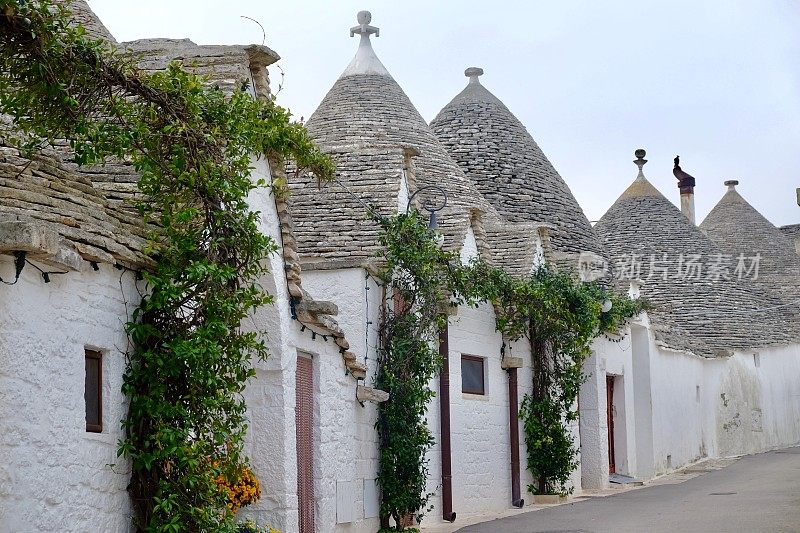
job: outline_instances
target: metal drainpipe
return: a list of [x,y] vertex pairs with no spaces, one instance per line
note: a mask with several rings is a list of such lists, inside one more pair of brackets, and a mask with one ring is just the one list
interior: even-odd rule
[[519,439],[518,406],[518,391],[517,368],[508,368],[508,375],[509,401],[509,422],[511,454],[511,474],[512,496],[512,505],[521,509],[524,505],[524,499],[521,498],[520,487],[520,443]]
[[439,381],[440,422],[441,444],[442,490],[442,516],[444,521],[454,522],[457,514],[453,512],[452,495],[451,448],[450,415],[450,404],[449,355],[449,326],[446,322],[439,335],[439,353],[443,360],[442,368],[440,372]]

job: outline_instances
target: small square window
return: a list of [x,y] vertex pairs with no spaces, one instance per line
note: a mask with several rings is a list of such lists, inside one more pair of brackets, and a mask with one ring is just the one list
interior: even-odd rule
[[482,357],[467,355],[462,355],[461,362],[462,386],[462,393],[481,395],[486,395],[485,386],[485,378],[484,369],[485,361]]
[[90,350],[85,350],[85,393],[84,393],[86,421],[86,432],[102,432],[102,353]]

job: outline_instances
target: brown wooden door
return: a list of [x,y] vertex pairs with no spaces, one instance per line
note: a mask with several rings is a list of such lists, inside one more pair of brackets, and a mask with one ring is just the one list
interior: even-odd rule
[[310,356],[299,355],[297,361],[296,384],[296,437],[299,525],[299,533],[314,533],[314,512],[313,431],[314,395],[313,390],[313,362]]
[[607,414],[608,436],[609,473],[615,473],[615,460],[614,437],[613,397],[614,387],[614,376],[608,375],[606,376],[607,392]]

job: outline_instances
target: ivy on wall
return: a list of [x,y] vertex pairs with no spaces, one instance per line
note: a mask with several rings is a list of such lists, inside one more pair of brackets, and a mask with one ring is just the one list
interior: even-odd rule
[[[304,128],[273,102],[257,100],[240,91],[228,96],[172,63],[165,71],[146,76],[135,68],[133,59],[100,41],[89,40],[81,27],[71,27],[66,9],[48,0],[28,2],[0,0],[0,113],[11,118],[11,128],[3,133],[24,149],[59,139],[70,139],[78,164],[95,164],[111,156],[130,161],[141,175],[138,185],[144,199],[138,207],[144,219],[157,225],[145,251],[154,265],[144,276],[149,288],[126,327],[134,346],[128,354],[123,389],[130,402],[118,455],[131,460],[131,493],[137,531],[234,531],[234,507],[257,496],[256,488],[232,501],[230,486],[237,486],[249,470],[242,449],[247,426],[242,391],[253,374],[252,359],[266,357],[266,347],[258,334],[240,329],[241,320],[272,299],[257,282],[266,272],[267,258],[277,247],[271,238],[257,231],[257,215],[246,202],[253,187],[271,185],[251,179],[252,156],[260,153],[279,163],[288,158],[323,181],[333,175],[333,163],[313,145]],[[254,478],[247,487],[258,487]]]
[[[530,345],[533,382],[532,393],[524,397],[520,410],[528,456],[527,465],[535,480],[528,490],[536,494],[569,493],[566,484],[577,465],[577,451],[567,426],[578,418],[576,402],[579,389],[585,378],[582,372],[582,364],[591,352],[591,343],[600,334],[618,332],[628,321],[646,307],[645,301],[631,299],[608,291],[600,283],[580,283],[567,273],[541,268],[525,279],[513,279],[502,271],[482,265],[477,265],[479,292],[494,303],[497,314],[497,327],[510,342],[525,338]],[[603,312],[603,303],[611,307]]]
[[[424,415],[434,393],[428,385],[439,371],[442,363],[436,343],[439,330],[447,324],[443,307],[490,301],[496,310],[496,327],[509,342],[525,338],[531,345],[533,373],[533,393],[525,397],[520,410],[528,452],[528,467],[537,482],[528,489],[536,493],[566,492],[565,484],[577,464],[575,447],[566,425],[578,417],[574,405],[582,380],[581,365],[590,351],[590,343],[601,333],[618,331],[644,307],[642,303],[609,292],[596,283],[581,283],[569,275],[543,267],[521,280],[479,259],[462,266],[459,254],[439,249],[435,234],[416,211],[379,219],[385,264],[380,277],[388,291],[389,301],[382,320],[376,386],[390,393],[389,400],[380,404],[377,425],[380,442],[380,466],[378,480],[382,492],[381,512],[383,529],[388,531],[391,517],[396,531],[406,531],[411,515],[421,520],[428,508],[426,453],[434,443]],[[611,309],[603,313],[603,303],[611,302]]]
[[[69,27],[67,11],[47,0],[20,3],[15,0],[0,0],[0,112],[12,118],[12,129],[2,133],[25,149],[63,138],[69,139],[79,164],[93,164],[110,157],[130,160],[140,173],[141,215],[161,228],[152,234],[146,251],[155,265],[145,276],[149,289],[127,327],[133,343],[122,387],[131,402],[118,452],[132,463],[131,491],[139,531],[226,531],[234,529],[232,508],[245,499],[231,500],[230,486],[239,485],[248,463],[241,450],[247,426],[242,391],[252,374],[252,357],[266,357],[266,348],[257,334],[240,330],[241,319],[271,299],[257,283],[276,244],[257,230],[256,217],[247,204],[248,193],[259,184],[251,179],[251,155],[264,154],[277,163],[289,158],[321,180],[333,176],[332,162],[317,150],[301,125],[291,122],[289,113],[269,101],[255,100],[241,91],[227,97],[173,63],[166,71],[147,76],[137,71],[131,58],[85,36],[83,29]],[[392,517],[400,530],[409,515],[422,514],[427,505],[425,453],[434,442],[423,417],[433,393],[427,386],[442,365],[434,342],[444,322],[442,306],[489,301],[497,308],[497,328],[510,340],[526,338],[531,344],[535,391],[524,400],[521,412],[529,451],[528,465],[537,480],[536,492],[563,491],[566,478],[575,466],[575,452],[564,425],[576,416],[573,405],[581,381],[580,366],[595,335],[616,330],[639,310],[638,304],[544,268],[522,281],[479,261],[462,267],[457,254],[441,251],[422,217],[413,212],[380,220],[386,265],[381,277],[393,298],[382,322],[377,386],[390,393],[390,399],[379,407],[381,516]],[[610,313],[600,311],[605,298],[614,302]]]
[[381,228],[381,242],[386,249],[385,257],[386,263],[378,278],[387,289],[390,303],[385,309],[381,324],[376,387],[389,393],[389,400],[380,404],[377,426],[380,448],[378,481],[382,496],[380,511],[384,527],[388,527],[388,518],[392,517],[400,530],[410,516],[416,515],[421,519],[430,496],[426,489],[428,469],[425,454],[435,441],[425,421],[425,411],[434,394],[427,385],[442,366],[436,342],[440,328],[446,323],[440,305],[448,299],[453,277],[461,272],[455,267],[458,255],[440,250],[436,243],[435,235],[416,211],[389,218],[377,218]]

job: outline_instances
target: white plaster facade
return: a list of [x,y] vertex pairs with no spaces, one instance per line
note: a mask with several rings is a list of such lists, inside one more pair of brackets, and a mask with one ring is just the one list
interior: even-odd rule
[[[378,442],[374,425],[377,418],[377,406],[369,401],[362,406],[356,399],[356,380],[345,372],[345,368],[337,349],[321,360],[315,369],[319,372],[319,411],[320,443],[317,452],[319,469],[317,503],[318,531],[355,532],[375,532],[378,528],[378,509],[379,495],[375,481],[378,469]],[[303,286],[314,298],[335,302],[339,308],[338,323],[347,332],[351,350],[368,369],[364,384],[372,386],[376,367],[376,354],[378,315],[382,299],[380,288],[363,268],[350,268],[341,270],[309,271],[303,272]],[[309,339],[308,332],[299,334],[298,339]],[[323,343],[326,347],[337,348],[331,343]]]
[[[45,284],[39,272],[27,264],[17,284],[0,288],[0,532],[49,531],[128,531],[131,520],[131,511],[126,489],[130,473],[129,466],[116,455],[118,441],[122,436],[120,421],[127,410],[121,387],[127,338],[122,327],[139,300],[134,273],[117,271],[112,265],[102,265],[94,272],[87,263],[83,271],[51,276],[51,283]],[[85,352],[86,348],[102,352],[103,433],[86,432],[84,396]],[[5,280],[15,270],[10,257],[0,255],[0,269]]]
[[[507,371],[501,368],[502,335],[495,329],[495,314],[491,305],[483,303],[476,307],[460,306],[456,314],[449,319],[449,358],[453,510],[457,515],[457,521],[470,516],[502,511],[511,508],[511,459],[509,425],[509,396]],[[431,502],[433,510],[425,516],[424,524],[442,523],[440,423],[440,405],[438,396],[431,402],[427,413],[428,423],[436,442],[427,455],[430,470],[428,491],[434,493]],[[470,355],[484,358],[485,382],[485,396],[462,393],[461,355]],[[533,389],[528,345],[524,342],[517,342],[506,348],[508,356],[522,357],[526,364],[518,370],[518,387],[519,401]],[[531,474],[525,469],[526,453],[522,425],[520,421],[521,490],[524,499],[527,485],[532,482]],[[430,384],[433,390],[439,391],[439,382],[437,378]],[[532,504],[532,498],[526,498],[526,504]]]
[[[374,404],[360,405],[356,398],[356,380],[348,374],[338,347],[331,340],[313,334],[292,317],[282,250],[270,257],[270,276],[261,283],[274,298],[273,304],[260,309],[253,318],[250,327],[266,336],[270,357],[265,361],[256,361],[257,378],[247,387],[246,394],[251,427],[246,449],[262,487],[262,499],[239,513],[287,532],[298,530],[297,463],[295,429],[295,379],[298,353],[312,355],[314,371],[314,443],[315,523],[318,532],[366,533],[377,530],[377,494],[374,481],[377,470],[377,444],[374,428],[377,409]],[[364,288],[371,283],[362,272],[352,268],[331,278],[318,276],[313,272],[303,273],[303,286],[317,299],[331,301],[339,305],[338,323],[350,338],[351,351],[363,357],[365,341],[375,344],[375,328],[370,329],[371,338],[366,339],[364,316],[367,298],[380,298],[376,289],[374,297]],[[262,188],[254,191],[250,201],[251,207],[261,213],[260,229],[280,243],[281,237],[277,210],[269,189]],[[270,182],[269,167],[262,159],[255,163],[254,179],[262,178]]]
[[601,338],[595,341],[592,356],[585,362],[584,373],[589,377],[581,389],[580,399],[583,488],[601,488],[608,485],[608,440],[606,375],[614,376],[615,463],[617,472],[644,480],[663,474],[705,457],[725,457],[800,444],[800,346],[764,348],[745,353],[739,351],[728,357],[705,358],[664,348],[654,341],[648,318],[645,314],[630,327],[620,342],[613,343]]

